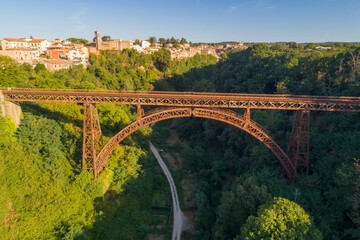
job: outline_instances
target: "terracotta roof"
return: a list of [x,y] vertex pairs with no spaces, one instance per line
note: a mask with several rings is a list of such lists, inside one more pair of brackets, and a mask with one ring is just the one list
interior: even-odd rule
[[34,43],[46,41],[48,39],[33,39],[28,42],[30,43]]
[[72,61],[59,59],[45,59],[40,62],[44,62],[52,64],[72,64]]
[[3,38],[6,40],[13,42],[18,42],[33,43],[37,43],[42,42],[48,40],[46,39],[33,39],[26,41],[25,39],[13,38]]
[[11,38],[3,38],[6,40],[14,42],[28,42],[24,40],[25,39]]

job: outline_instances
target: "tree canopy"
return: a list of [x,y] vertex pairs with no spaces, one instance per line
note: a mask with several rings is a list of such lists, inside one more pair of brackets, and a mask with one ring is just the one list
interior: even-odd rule
[[246,222],[241,228],[241,235],[237,236],[234,240],[250,240],[269,239],[273,240],[277,239],[282,240],[321,240],[322,236],[321,232],[315,228],[309,215],[297,204],[286,199],[274,197],[274,200],[261,206],[257,214],[257,217],[253,216],[249,217]]
[[73,43],[80,44],[87,44],[89,41],[85,39],[81,38],[69,38],[65,40],[69,41]]
[[102,41],[110,41],[111,39],[111,37],[109,36],[104,36],[100,39],[102,39]]

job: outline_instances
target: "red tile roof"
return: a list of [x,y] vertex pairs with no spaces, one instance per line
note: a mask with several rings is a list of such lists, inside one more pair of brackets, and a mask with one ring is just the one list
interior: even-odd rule
[[13,38],[3,38],[6,40],[16,42],[27,42],[23,39]]
[[32,39],[29,41],[24,40],[26,39],[11,38],[3,38],[6,40],[13,42],[22,42],[35,43],[42,42],[46,40],[48,39]]
[[34,43],[46,41],[46,39],[33,39],[28,42],[30,43]]

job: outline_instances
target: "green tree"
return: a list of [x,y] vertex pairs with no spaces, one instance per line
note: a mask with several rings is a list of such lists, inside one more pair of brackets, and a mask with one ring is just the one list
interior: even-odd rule
[[241,227],[241,234],[234,239],[238,240],[242,239],[249,240],[267,239],[278,240],[322,240],[322,235],[320,231],[316,229],[309,215],[297,204],[284,198],[276,197],[272,201],[261,206],[258,212],[258,217],[251,216],[247,219],[246,224]]
[[39,73],[41,71],[46,71],[47,70],[44,64],[38,63],[37,63],[34,69],[35,69],[36,73]]
[[334,47],[339,48],[341,48],[343,46],[342,43],[338,42],[335,42],[334,45]]
[[271,46],[270,49],[276,51],[283,51],[284,50],[284,46],[279,44],[275,44]]
[[159,38],[159,41],[162,46],[162,47],[166,47],[166,39],[164,38]]
[[169,51],[164,48],[163,48],[153,53],[154,63],[155,61],[155,67],[160,71],[164,72],[170,65],[171,59],[171,55],[170,51]]
[[313,43],[307,43],[304,48],[307,49],[315,49],[316,45]]
[[151,37],[150,36],[148,41],[152,44],[157,43],[157,38],[154,36]]
[[178,40],[173,37],[171,37],[170,42],[171,44],[175,44],[178,43]]
[[141,41],[139,39],[135,39],[134,44],[135,45],[139,45],[140,46],[141,45]]
[[102,41],[110,41],[111,39],[111,37],[109,36],[104,36],[100,39],[102,39]]
[[187,42],[187,41],[183,36],[180,41],[180,44],[186,44]]
[[199,146],[195,146],[194,148],[187,146],[181,151],[180,156],[182,157],[184,166],[187,170],[191,170],[193,172],[198,171],[201,164],[201,163],[205,161],[205,154],[204,149]]
[[292,49],[297,49],[298,48],[298,44],[295,42],[289,42],[288,41],[287,46]]
[[355,162],[352,168],[355,174],[353,188],[353,195],[351,198],[352,206],[352,210],[350,214],[351,219],[354,224],[354,228],[347,231],[349,235],[351,235],[352,239],[359,239],[360,237],[360,166],[359,159],[355,159]]
[[43,158],[36,163],[42,171],[50,171],[54,176],[59,177],[57,176],[63,177],[70,174],[71,167],[66,158],[64,142],[66,138],[66,133],[58,123],[53,120],[49,120],[45,118],[39,117],[26,113],[18,132],[18,140],[25,148],[34,153],[41,153]]
[[215,236],[216,239],[233,239],[236,235],[240,233],[239,226],[245,224],[247,218],[251,215],[255,215],[257,211],[259,206],[262,205],[271,200],[271,195],[267,191],[266,187],[260,187],[256,186],[250,178],[244,182],[234,186],[233,190],[228,192],[224,192],[221,199],[220,204],[217,209],[217,219],[215,227],[216,231]]
[[85,39],[79,38],[68,38],[67,40],[73,43],[80,44],[87,44],[89,41]]

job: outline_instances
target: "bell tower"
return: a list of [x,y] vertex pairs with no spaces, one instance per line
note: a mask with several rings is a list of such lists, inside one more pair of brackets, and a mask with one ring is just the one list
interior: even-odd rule
[[101,46],[102,40],[100,36],[100,31],[95,31],[95,36],[94,41],[96,45],[96,49],[99,50],[101,50]]

